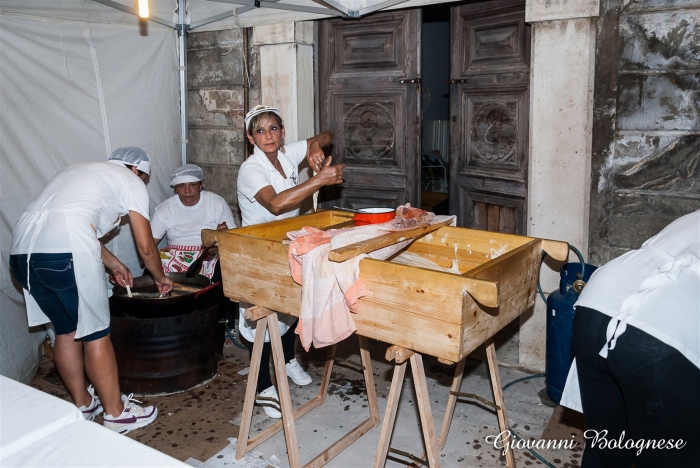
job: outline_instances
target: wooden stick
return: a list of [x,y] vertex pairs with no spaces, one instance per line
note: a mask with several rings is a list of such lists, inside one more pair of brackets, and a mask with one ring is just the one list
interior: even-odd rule
[[384,416],[384,421],[379,439],[375,461],[374,468],[384,468],[393,430],[405,374],[407,363],[395,364],[393,376]]
[[439,447],[439,451],[443,449],[446,443],[447,437],[451,423],[453,417],[458,396],[454,395],[453,392],[459,392],[467,357],[466,357],[457,363],[453,380],[451,387],[442,427],[438,441]]
[[[257,383],[261,361],[261,357],[267,328],[267,321],[264,320],[259,323],[257,323],[247,383],[242,416],[235,458],[239,461],[251,448],[248,443],[255,399],[257,392]],[[266,362],[265,365],[270,365]]]
[[440,468],[441,464],[438,444],[436,438],[430,403],[430,398],[427,389],[427,384],[421,354],[413,354],[410,359],[418,405],[420,418],[426,450],[427,460],[430,468]]
[[321,399],[321,404],[325,403],[331,375],[335,360],[335,355],[337,348],[337,344],[333,344],[330,348],[326,358],[326,362],[324,366],[324,371],[322,375],[320,388],[319,391],[319,396]]
[[497,412],[499,426],[501,433],[505,435],[502,441],[503,445],[509,447],[505,454],[507,464],[508,468],[516,468],[514,452],[511,442],[512,438],[509,431],[509,426],[503,394],[498,364],[493,339],[487,340],[486,353],[494,396],[494,402],[501,408]]
[[358,335],[358,339],[360,348],[361,361],[364,368],[364,376],[368,400],[368,405],[371,417],[374,422],[373,428],[379,426],[380,420],[379,410],[371,359],[368,344],[366,338]]
[[301,464],[295,424],[288,381],[283,350],[278,322],[277,314],[273,313],[266,318],[268,326],[276,377],[281,410],[290,468],[300,468]]
[[430,225],[427,224],[421,225],[415,228],[401,231],[394,231],[380,236],[332,250],[328,254],[329,261],[340,262],[347,260],[363,253],[371,252],[405,240],[413,239],[436,230],[444,226],[451,224],[453,220],[450,220]]
[[[370,413],[371,416],[358,425],[305,465],[305,468],[315,468],[323,466],[367,432],[373,428],[379,426],[379,411],[369,351],[366,338],[358,336],[362,364],[364,368],[364,375]],[[330,378],[330,368],[327,379],[325,371],[322,385],[327,391],[328,384],[327,383]],[[332,362],[335,352],[336,345],[333,345],[332,350],[327,359],[327,363]]]

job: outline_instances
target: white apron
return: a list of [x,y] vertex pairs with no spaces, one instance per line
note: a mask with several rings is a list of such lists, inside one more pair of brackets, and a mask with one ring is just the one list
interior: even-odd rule
[[[105,329],[110,325],[110,316],[104,266],[101,257],[101,247],[98,239],[120,224],[120,218],[113,222],[107,222],[103,216],[99,216],[100,224],[96,227],[92,226],[89,219],[67,210],[60,212],[44,210],[32,212],[25,212],[19,220],[17,229],[26,229],[34,223],[34,238],[40,230],[51,229],[52,221],[58,219],[67,226],[70,238],[71,250],[73,257],[74,271],[79,300],[78,309],[78,322],[75,337],[77,339]],[[30,291],[24,290],[27,309],[28,323],[30,327],[44,324],[50,322],[31,295]],[[33,247],[32,243],[28,252],[28,261],[30,261]]]

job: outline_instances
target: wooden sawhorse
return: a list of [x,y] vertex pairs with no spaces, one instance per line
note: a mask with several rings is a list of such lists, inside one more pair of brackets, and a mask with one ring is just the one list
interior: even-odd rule
[[[444,448],[458,397],[463,396],[475,397],[486,404],[496,409],[500,431],[504,434],[503,443],[508,443],[505,455],[508,468],[515,468],[515,458],[513,449],[510,443],[511,439],[509,428],[495,348],[491,338],[486,343],[487,359],[495,401],[491,402],[475,395],[459,394],[466,358],[457,363],[441,431],[440,437],[436,439],[433,420],[422,358],[420,354],[398,346],[391,346],[387,351],[385,359],[396,362],[375,461],[374,468],[381,468],[385,466],[388,453],[392,452],[418,463],[434,468],[441,468],[440,451]],[[416,456],[391,448],[390,444],[406,368],[407,361],[410,361],[417,398],[420,420],[426,451],[422,456]]]
[[[246,310],[245,318],[258,322],[255,335],[236,453],[236,459],[241,459],[245,454],[283,429],[286,443],[290,468],[300,468],[301,464],[295,424],[296,420],[325,402],[335,357],[336,345],[331,346],[326,362],[318,395],[293,411],[278,323],[277,313],[271,310],[255,306]],[[249,438],[256,393],[257,382],[260,366],[269,364],[261,362],[262,347],[265,341],[266,330],[269,330],[272,353],[282,416],[282,420],[274,423],[254,437]],[[379,411],[369,351],[366,338],[358,335],[362,367],[367,393],[370,416],[320,454],[304,465],[304,467],[319,467],[323,466],[369,430],[379,425]]]

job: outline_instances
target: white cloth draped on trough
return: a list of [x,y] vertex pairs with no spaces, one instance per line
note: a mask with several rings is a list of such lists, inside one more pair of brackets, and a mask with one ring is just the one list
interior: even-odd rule
[[[352,334],[356,329],[351,314],[354,310],[358,300],[367,293],[363,282],[359,278],[360,272],[359,263],[364,258],[383,260],[388,259],[409,245],[413,240],[406,240],[366,254],[362,254],[342,262],[334,262],[328,259],[328,254],[332,250],[386,234],[387,232],[400,230],[394,222],[325,231],[307,227],[287,234],[292,241],[289,252],[290,267],[293,279],[302,286],[302,300],[297,330],[304,348],[308,351],[311,345],[317,348],[332,345]],[[435,224],[456,218],[452,216],[436,216],[426,224]]]

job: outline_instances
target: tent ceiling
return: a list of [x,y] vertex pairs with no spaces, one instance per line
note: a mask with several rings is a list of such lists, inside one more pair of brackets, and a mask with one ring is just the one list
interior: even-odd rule
[[[415,7],[432,4],[445,3],[450,0],[315,0],[261,0],[259,9],[254,6],[255,0],[189,0],[190,25],[195,25],[194,31],[219,30],[234,27],[244,27],[343,16],[352,17],[358,15],[362,17],[380,9],[386,10]],[[114,23],[137,23],[138,19],[130,14],[90,0],[54,0],[48,1],[0,0],[0,13],[10,13],[91,22]],[[175,12],[177,0],[149,0],[151,14],[168,22],[177,23]],[[137,0],[115,0],[114,2],[129,8],[135,8]],[[227,16],[214,22],[200,25],[203,21],[218,16]],[[275,2],[284,5],[276,8],[271,8]],[[235,15],[231,14],[234,10],[238,11]]]

